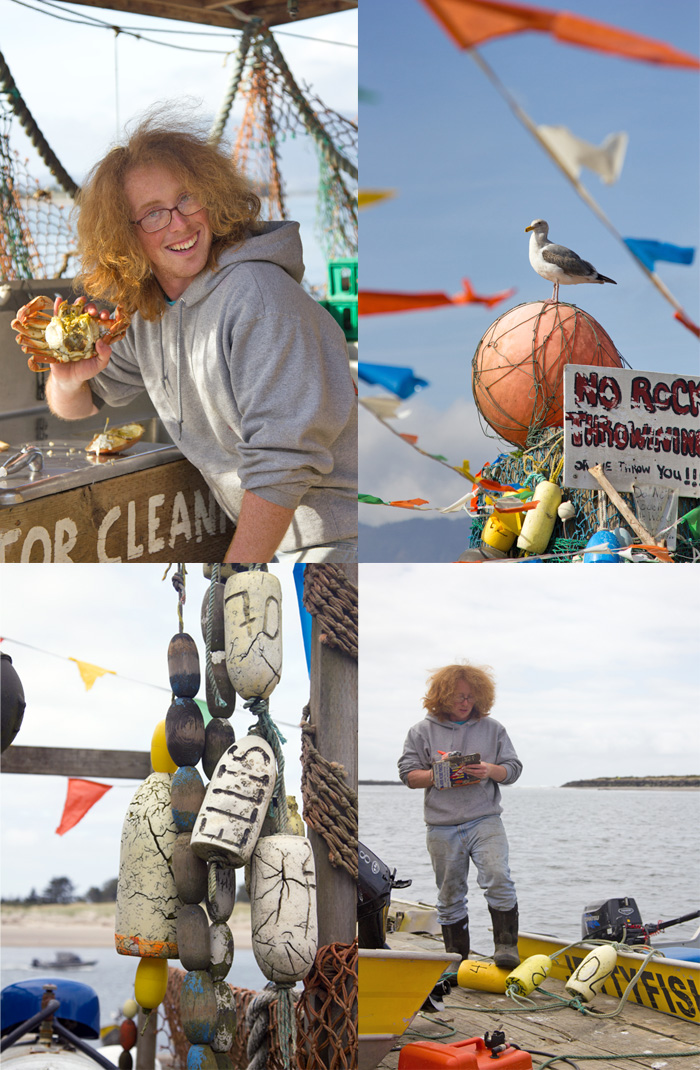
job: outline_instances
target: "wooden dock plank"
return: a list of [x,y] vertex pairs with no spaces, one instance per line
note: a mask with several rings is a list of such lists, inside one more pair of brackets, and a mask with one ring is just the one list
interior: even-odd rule
[[[521,1010],[505,995],[454,988],[445,1001],[445,1011],[437,1014],[419,1013],[394,1049],[379,1063],[379,1070],[397,1070],[400,1048],[422,1039],[447,1044],[502,1029],[510,1043],[530,1052],[545,1052],[555,1056],[600,1058],[597,1064],[610,1070],[631,1070],[663,1065],[666,1070],[698,1070],[700,1066],[700,1031],[695,1024],[627,1002],[619,1014],[610,1019],[582,1013],[571,1006],[554,1010],[546,1009],[552,998],[537,992],[532,998],[535,1006]],[[441,942],[430,936],[399,932],[388,934],[387,943],[394,950],[424,949],[433,951]],[[592,1004],[597,1012],[604,1014],[617,1010],[619,999],[600,995]],[[550,978],[545,984],[546,991],[566,999],[563,982]],[[533,1069],[547,1062],[547,1056],[533,1055]],[[552,1070],[568,1065],[557,1062]],[[665,1062],[664,1057],[671,1053],[675,1056]]]

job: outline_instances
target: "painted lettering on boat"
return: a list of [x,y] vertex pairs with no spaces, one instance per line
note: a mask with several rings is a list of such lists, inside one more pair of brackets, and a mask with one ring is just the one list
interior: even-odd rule
[[[681,1015],[689,1019],[696,1019],[700,1013],[700,994],[692,978],[687,979],[674,974],[665,974],[654,971],[653,967],[644,971],[628,997],[631,1002],[649,1006],[653,1009]],[[607,995],[621,997],[637,971],[638,967],[626,967],[618,963],[611,976],[602,987],[602,992]],[[566,954],[565,960],[568,969],[571,974],[584,958]],[[641,984],[646,997],[638,990]]]

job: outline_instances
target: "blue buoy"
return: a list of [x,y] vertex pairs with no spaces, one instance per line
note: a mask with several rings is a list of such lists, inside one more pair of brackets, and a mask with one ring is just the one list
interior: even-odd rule
[[[604,552],[607,551],[615,551],[621,547],[621,543],[615,532],[603,529],[596,532],[591,536],[586,546],[584,556],[584,563],[622,563],[623,559],[615,552]],[[602,552],[590,552],[590,547],[600,547]]]

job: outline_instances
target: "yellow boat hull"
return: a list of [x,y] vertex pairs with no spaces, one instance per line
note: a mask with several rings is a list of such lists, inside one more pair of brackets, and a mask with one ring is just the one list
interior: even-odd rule
[[443,952],[400,951],[360,949],[358,968],[358,1006],[359,1070],[371,1070],[388,1052],[398,1038],[402,1035],[447,966],[460,961],[460,955]]
[[[688,1021],[700,1021],[700,963],[657,957],[651,959],[629,996],[629,1001]],[[602,987],[602,992],[608,996],[620,998],[631,979],[643,963],[645,954],[630,949],[618,953],[617,964],[611,976]],[[521,960],[536,954],[550,955],[565,947],[569,942],[552,937],[521,932],[517,943]],[[550,976],[566,981],[595,945],[583,943],[568,951],[558,960],[554,961]]]

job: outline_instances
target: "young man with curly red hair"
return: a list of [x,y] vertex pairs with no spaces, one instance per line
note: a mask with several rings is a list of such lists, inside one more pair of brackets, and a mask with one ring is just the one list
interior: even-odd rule
[[260,201],[235,169],[228,154],[192,124],[173,122],[162,109],[146,118],[124,144],[113,148],[94,168],[79,193],[80,284],[91,300],[101,299],[120,304],[133,319],[124,339],[110,346],[100,339],[93,359],[52,365],[46,393],[52,412],[68,420],[94,416],[102,404],[125,405],[145,389],[175,444],[203,476],[237,530],[224,560],[228,562],[266,562],[280,549],[303,560],[356,560],[357,516],[356,400],[343,333],[332,317],[300,285],[304,269],[296,222],[259,223]]
[[[518,912],[516,892],[508,867],[508,843],[502,822],[499,784],[515,783],[523,767],[503,726],[489,715],[495,700],[495,687],[491,669],[465,664],[448,665],[433,672],[423,702],[427,715],[409,730],[398,765],[400,778],[410,789],[424,788],[424,817],[427,827],[426,841],[438,887],[437,909],[446,951],[459,953],[463,960],[469,957],[470,946],[467,901],[467,883],[470,860],[476,866],[479,885],[483,888],[493,923],[496,965],[510,969],[518,965]],[[433,765],[450,752],[480,756],[480,761],[465,766],[472,781],[442,789],[435,786]]]

